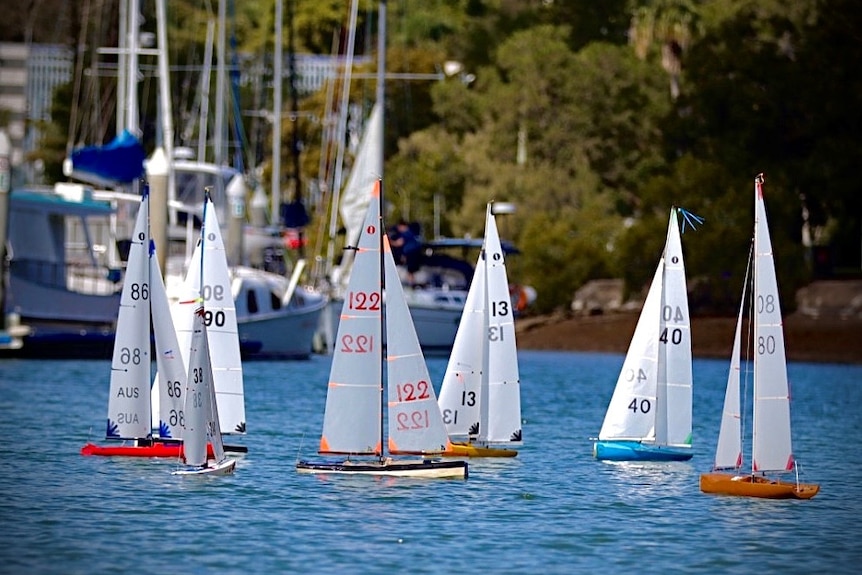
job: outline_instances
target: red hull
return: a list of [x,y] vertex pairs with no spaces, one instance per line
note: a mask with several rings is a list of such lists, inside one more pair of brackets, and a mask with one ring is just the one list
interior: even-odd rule
[[[156,442],[151,445],[141,446],[127,445],[105,446],[101,446],[89,443],[82,447],[81,454],[87,456],[93,455],[100,456],[121,456],[132,457],[165,458],[171,457],[176,458],[181,455],[182,447],[182,443],[166,443]],[[208,457],[213,457],[212,446],[208,443],[207,448]]]

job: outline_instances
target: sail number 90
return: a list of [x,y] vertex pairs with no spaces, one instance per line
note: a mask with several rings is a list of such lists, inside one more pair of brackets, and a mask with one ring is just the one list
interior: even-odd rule
[[202,286],[201,292],[203,297],[205,301],[209,301],[213,300],[218,301],[222,301],[225,296],[225,290],[223,285],[206,285],[206,284]]

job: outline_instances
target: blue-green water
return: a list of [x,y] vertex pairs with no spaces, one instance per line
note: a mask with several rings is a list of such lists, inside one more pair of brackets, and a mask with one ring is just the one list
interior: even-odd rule
[[[173,461],[83,457],[78,450],[87,440],[101,440],[107,398],[109,362],[0,360],[0,573],[480,573],[726,573],[743,570],[764,573],[857,573],[862,556],[862,452],[855,440],[862,438],[862,366],[789,364],[793,395],[794,449],[806,480],[821,483],[821,493],[810,501],[777,501],[709,496],[698,491],[698,473],[709,470],[718,427],[727,369],[724,361],[695,360],[694,458],[686,464],[606,464],[592,459],[590,438],[598,433],[623,357],[612,354],[524,352],[520,355],[525,445],[515,460],[471,460],[468,481],[300,476],[293,468],[298,455],[313,456],[321,428],[329,360],[319,356],[305,362],[246,363],[245,374],[249,453],[240,460],[234,476],[204,479],[172,477]],[[430,359],[431,374],[439,386],[446,361]]]

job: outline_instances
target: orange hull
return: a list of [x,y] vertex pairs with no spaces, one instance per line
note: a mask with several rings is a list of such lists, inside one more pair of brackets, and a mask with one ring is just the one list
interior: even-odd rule
[[444,457],[515,457],[518,452],[512,449],[500,448],[476,445],[464,443],[451,443],[448,449],[441,454]]
[[757,476],[747,475],[733,475],[725,473],[707,473],[700,476],[700,488],[702,492],[715,494],[780,499],[809,499],[815,496],[819,490],[819,484],[800,484]]

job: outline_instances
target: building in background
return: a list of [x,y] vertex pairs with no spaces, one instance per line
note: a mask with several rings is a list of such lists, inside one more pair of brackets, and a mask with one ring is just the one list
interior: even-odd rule
[[73,52],[64,45],[48,44],[0,43],[0,110],[9,114],[7,129],[12,146],[13,187],[20,184],[38,182],[41,176],[39,167],[26,161],[27,155],[36,149],[40,140],[39,122],[50,120],[53,91],[59,85],[69,82],[73,71]]

